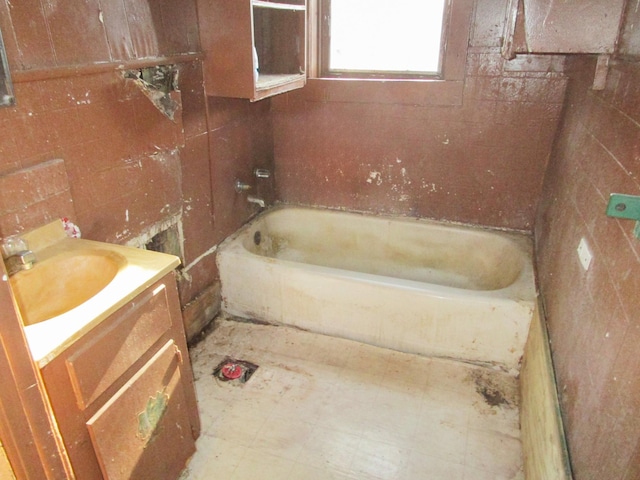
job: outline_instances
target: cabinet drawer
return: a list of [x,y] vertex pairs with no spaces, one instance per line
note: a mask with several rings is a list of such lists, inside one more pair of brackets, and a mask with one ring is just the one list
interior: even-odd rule
[[184,467],[187,459],[195,452],[195,443],[189,428],[189,416],[179,366],[181,354],[173,340],[169,340],[86,424],[104,477],[110,480],[175,478]]
[[66,362],[68,372],[79,407],[83,410],[102,394],[109,387],[171,328],[171,317],[168,304],[166,286],[159,283],[154,289],[149,289],[128,305],[117,312],[105,322],[115,317],[110,328],[97,336],[91,341],[86,343],[68,358]]

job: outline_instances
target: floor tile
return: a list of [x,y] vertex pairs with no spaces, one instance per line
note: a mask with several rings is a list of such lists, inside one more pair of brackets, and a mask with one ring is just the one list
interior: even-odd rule
[[361,437],[357,435],[328,428],[319,425],[313,432],[304,444],[302,451],[298,458],[298,462],[320,469],[339,473],[345,475],[351,472],[350,468],[360,443]]
[[[517,398],[517,380],[497,372],[455,361],[422,357],[286,327],[259,325],[220,318],[214,331],[190,350],[202,423],[202,434],[197,443],[197,450],[180,480],[208,480],[214,478],[237,480],[321,479],[326,480],[475,480],[508,478],[514,480],[523,479]],[[247,383],[223,382],[212,375],[213,370],[226,356],[258,364],[259,368]],[[504,392],[504,398],[494,392],[494,388]]]
[[420,448],[412,451],[407,465],[401,475],[401,480],[426,480],[435,479],[458,480],[464,480],[465,470],[464,465],[450,462],[439,457],[425,454]]
[[325,468],[318,468],[300,463],[296,463],[290,473],[290,477],[292,480],[296,479],[307,480],[357,480],[357,477],[344,473],[342,473]]
[[[247,449],[244,454],[229,480],[287,479],[288,479],[293,467],[293,463],[288,460],[278,456],[257,450]],[[225,478],[216,476],[210,478]]]
[[406,467],[408,463],[411,450],[407,447],[397,442],[393,443],[381,441],[371,438],[363,437],[360,442],[351,465],[350,470],[356,478],[368,478],[384,480],[395,480],[400,478],[402,472]]

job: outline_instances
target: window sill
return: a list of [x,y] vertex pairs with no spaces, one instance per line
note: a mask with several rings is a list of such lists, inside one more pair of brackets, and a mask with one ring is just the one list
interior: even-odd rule
[[462,106],[464,81],[460,80],[386,79],[355,79],[333,78],[309,78],[304,89],[297,90],[295,94],[300,100],[322,102],[367,103],[414,105],[423,106]]

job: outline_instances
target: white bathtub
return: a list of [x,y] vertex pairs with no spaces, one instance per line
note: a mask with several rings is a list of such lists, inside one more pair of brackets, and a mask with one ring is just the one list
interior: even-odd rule
[[521,235],[406,218],[392,218],[299,207],[279,207],[266,212],[235,233],[220,246],[217,258],[222,287],[223,310],[232,315],[278,324],[285,324],[321,333],[348,338],[401,351],[498,366],[513,373],[518,372],[536,300],[530,240]]

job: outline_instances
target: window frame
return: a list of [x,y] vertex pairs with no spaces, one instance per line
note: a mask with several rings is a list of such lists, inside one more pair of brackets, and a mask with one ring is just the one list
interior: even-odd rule
[[350,70],[346,69],[334,70],[330,70],[329,66],[330,50],[330,22],[331,0],[317,0],[319,5],[319,44],[318,48],[319,70],[322,78],[342,78],[365,79],[413,79],[434,80],[443,79],[443,72],[444,60],[446,53],[446,42],[448,31],[449,18],[451,11],[451,2],[445,0],[440,46],[439,63],[437,72],[397,72],[382,70]]
[[368,103],[418,106],[462,106],[464,94],[464,82],[468,51],[471,47],[470,42],[472,27],[472,20],[475,2],[471,0],[449,0],[450,6],[447,29],[446,50],[440,79],[410,79],[323,77],[320,73],[319,60],[320,35],[319,30],[319,0],[307,0],[307,80],[305,88],[300,90],[300,98],[312,102]]
[[1,31],[0,32],[0,107],[9,107],[15,105],[15,100],[9,67]]

